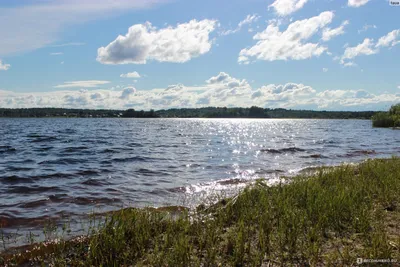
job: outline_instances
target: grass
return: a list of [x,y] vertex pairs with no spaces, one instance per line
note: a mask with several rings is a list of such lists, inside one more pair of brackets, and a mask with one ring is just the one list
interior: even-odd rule
[[14,266],[23,264],[63,266],[256,266],[264,265],[295,266],[356,265],[357,258],[372,259],[391,259],[400,261],[400,158],[368,160],[358,165],[345,165],[333,168],[319,168],[312,174],[306,174],[295,177],[290,184],[280,184],[270,188],[261,179],[232,198],[224,199],[211,206],[200,205],[196,210],[179,209],[125,209],[112,213],[103,224],[94,229],[89,235],[68,241],[62,240],[55,243],[39,243],[24,249],[24,252],[10,251],[0,256],[0,265]]

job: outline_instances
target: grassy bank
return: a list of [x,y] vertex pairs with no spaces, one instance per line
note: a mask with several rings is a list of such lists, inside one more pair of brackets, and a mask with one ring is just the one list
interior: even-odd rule
[[67,241],[60,241],[56,244],[38,244],[33,247],[25,248],[22,254],[2,254],[0,261],[0,265],[50,262],[57,266],[124,266],[259,266],[263,264],[282,265],[356,265],[356,258],[375,259],[392,259],[400,261],[400,158],[369,160],[357,166],[344,166],[332,168],[320,168],[313,174],[296,176],[291,184],[269,187],[261,180],[244,190],[236,197],[222,200],[211,207],[199,206],[196,211],[179,210],[172,213],[167,210],[141,209],[127,209],[116,212],[109,217],[105,226],[100,227],[88,237]]

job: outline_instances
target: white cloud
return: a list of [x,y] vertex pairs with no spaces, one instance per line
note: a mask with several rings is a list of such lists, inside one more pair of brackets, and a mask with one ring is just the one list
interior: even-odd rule
[[362,29],[358,30],[358,32],[359,34],[363,32],[365,32],[369,29],[374,28],[372,29],[377,29],[377,26],[375,25],[371,25],[365,24]]
[[394,30],[390,32],[386,35],[382,37],[379,39],[377,44],[376,47],[381,47],[394,46],[400,43],[399,39],[400,35],[400,30],[398,29],[399,30]]
[[322,71],[324,72],[328,72],[328,68],[323,68]]
[[238,27],[240,27],[240,28],[244,26],[245,25],[251,24],[257,21],[261,17],[256,14],[250,15],[249,13],[245,19],[240,22],[239,21]]
[[342,63],[344,67],[353,67],[357,66],[357,64],[351,61],[347,62],[344,62]]
[[31,4],[22,4],[21,1],[13,1],[18,3],[11,5],[14,7],[0,8],[0,25],[7,25],[7,27],[0,27],[0,34],[1,38],[0,47],[0,55],[6,55],[29,51],[51,45],[59,40],[62,32],[67,28],[90,21],[107,18],[127,12],[131,10],[138,10],[152,7],[168,0],[117,0],[113,1],[107,0],[48,0],[44,1],[23,1]]
[[139,78],[141,77],[139,73],[135,71],[133,72],[128,73],[124,74],[121,74],[120,77],[125,78]]
[[274,84],[266,84],[258,88],[252,88],[246,80],[233,77],[226,73],[222,72],[207,80],[203,85],[195,86],[186,86],[182,84],[171,85],[165,88],[156,88],[149,90],[137,90],[133,87],[123,87],[118,86],[108,89],[54,91],[50,92],[19,93],[8,91],[0,91],[0,106],[7,108],[36,107],[94,108],[119,109],[133,108],[149,110],[149,109],[190,108],[211,106],[244,107],[256,106],[274,108],[303,108],[341,110],[355,110],[378,109],[394,103],[400,102],[400,94],[393,94],[383,93],[379,95],[372,94],[364,90],[327,90],[318,92],[310,86],[298,83]]
[[328,41],[332,39],[332,38],[345,33],[344,28],[344,27],[350,23],[348,22],[350,21],[346,20],[342,22],[342,24],[338,27],[333,29],[329,28],[325,28],[323,31],[322,36],[322,40],[324,41]]
[[368,0],[348,0],[348,6],[355,7],[359,7],[364,5],[368,3],[370,1]]
[[221,84],[228,87],[229,88],[242,87],[246,87],[248,86],[248,82],[245,79],[241,80],[231,77],[230,75],[224,72],[220,72],[217,76],[212,77],[206,81],[209,84]]
[[131,95],[134,95],[136,91],[137,90],[133,87],[127,87],[125,88],[124,88],[121,94],[120,98],[123,99],[129,99]]
[[327,50],[327,47],[322,46],[318,43],[307,43],[306,41],[327,25],[330,24],[334,16],[334,12],[326,11],[317,16],[307,19],[296,21],[290,24],[284,32],[280,32],[278,22],[271,22],[265,30],[256,34],[253,39],[258,40],[257,44],[249,48],[242,49],[239,55],[238,63],[248,63],[251,59],[272,61],[277,60],[301,60],[310,58],[315,56],[319,56]]
[[374,96],[368,92],[364,90],[361,89],[354,92],[354,98],[370,98]]
[[63,54],[63,52],[53,52],[49,54],[52,56],[64,55]]
[[[236,29],[223,31],[221,34],[224,35],[228,35],[233,34],[240,31],[242,27],[246,25],[250,25],[255,22],[259,20],[260,16],[259,16],[256,14],[251,15],[249,14],[244,20],[240,21]],[[250,28],[249,31],[250,33]]]
[[10,64],[6,64],[1,61],[3,60],[0,60],[0,71],[3,70],[5,71],[9,69],[11,66]]
[[400,30],[394,30],[383,36],[379,39],[376,44],[373,39],[365,38],[363,42],[354,47],[349,47],[346,43],[345,48],[346,48],[343,55],[340,59],[340,63],[346,66],[353,66],[356,64],[353,62],[345,62],[354,58],[361,55],[371,55],[379,53],[381,47],[392,47],[400,43],[399,39],[400,35]]
[[374,44],[372,39],[366,38],[362,43],[354,47],[346,47],[345,51],[341,59],[341,64],[346,64],[345,60],[350,60],[358,56],[363,55],[370,55],[375,54],[379,52],[380,51],[374,48]]
[[291,14],[301,9],[308,1],[309,0],[275,0],[268,8],[273,7],[278,15],[282,16],[286,16]]
[[88,80],[86,81],[78,81],[64,82],[64,84],[54,86],[54,88],[72,88],[76,87],[81,88],[91,88],[98,87],[98,86],[110,83],[109,81],[92,80]]
[[175,27],[170,26],[166,28],[160,29],[153,27],[151,23],[132,25],[125,36],[118,36],[115,40],[105,47],[98,48],[98,53],[97,60],[104,64],[144,64],[149,60],[153,60],[161,62],[169,62],[182,63],[209,52],[212,46],[212,42],[209,37],[210,33],[214,30],[217,24],[215,20],[210,20],[206,19],[201,21],[193,20],[187,23],[179,24]]

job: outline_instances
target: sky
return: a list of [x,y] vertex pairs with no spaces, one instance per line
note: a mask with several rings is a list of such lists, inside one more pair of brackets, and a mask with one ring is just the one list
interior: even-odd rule
[[208,107],[251,107],[326,110],[386,110],[392,105],[400,102],[400,6],[392,5],[386,0],[150,0],[0,0],[0,108],[56,107],[102,109],[156,109]]

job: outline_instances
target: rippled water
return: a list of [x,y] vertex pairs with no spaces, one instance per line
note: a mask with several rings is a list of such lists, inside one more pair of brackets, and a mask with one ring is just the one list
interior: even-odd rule
[[273,179],[280,175],[292,174],[304,168],[319,165],[334,165],[344,162],[356,162],[369,157],[387,157],[400,154],[400,132],[390,129],[371,128],[371,121],[359,120],[276,120],[210,119],[0,119],[0,223],[5,230],[30,229],[42,224],[48,218],[72,217],[98,210],[105,211],[128,206],[155,206],[179,204],[184,194],[201,194],[212,189],[228,189],[259,177]]

